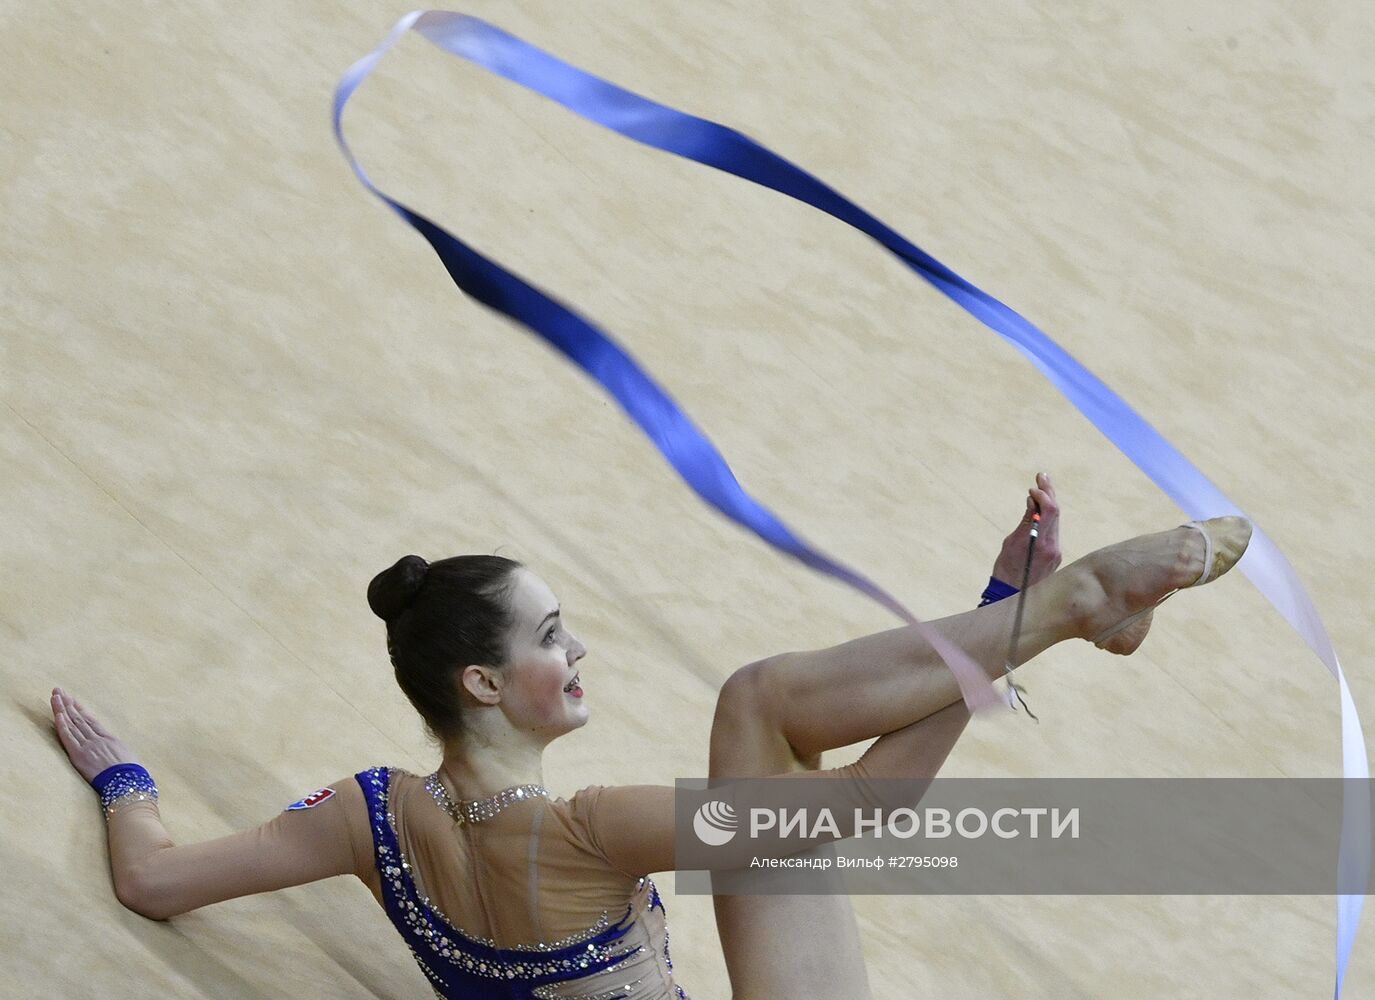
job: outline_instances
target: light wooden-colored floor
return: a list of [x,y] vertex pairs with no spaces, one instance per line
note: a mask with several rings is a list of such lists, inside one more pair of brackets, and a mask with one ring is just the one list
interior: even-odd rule
[[[599,389],[531,337],[460,296],[422,240],[361,191],[332,144],[327,109],[337,75],[378,41],[402,9],[357,3],[6,4],[0,10],[0,673],[3,997],[424,997],[425,980],[362,887],[339,881],[221,905],[160,925],[123,912],[111,894],[99,812],[57,745],[45,709],[50,686],[66,685],[133,743],[159,781],[172,834],[193,841],[257,823],[318,785],[379,762],[426,769],[434,757],[391,676],[364,584],[399,555],[498,550],[525,560],[549,581],[592,651],[582,670],[594,721],[550,751],[545,774],[555,789],[702,776],[715,692],[734,666],[778,650],[824,645],[894,624],[879,607],[777,556],[701,506]],[[1329,625],[1368,728],[1375,724],[1371,631],[1374,241],[1375,15],[1360,4],[742,4],[569,3],[479,3],[467,10],[645,95],[736,126],[811,170],[1035,321],[1105,379],[1262,524],[1293,560]],[[869,573],[930,618],[972,606],[1034,471],[1050,469],[1062,493],[1068,554],[1180,520],[1178,512],[1015,353],[861,236],[773,193],[627,142],[409,37],[358,94],[345,121],[361,159],[382,186],[600,322],[640,357],[721,446],[743,483],[812,541]],[[1337,685],[1240,575],[1169,605],[1134,659],[1060,646],[1025,673],[1040,727],[1013,716],[972,726],[946,772],[953,775],[1330,776],[1339,773]],[[1331,991],[1332,898],[859,898],[857,902],[877,997],[1322,997]],[[709,899],[667,893],[676,968],[696,998],[728,994]],[[1375,991],[1375,928],[1359,935],[1348,996]]]

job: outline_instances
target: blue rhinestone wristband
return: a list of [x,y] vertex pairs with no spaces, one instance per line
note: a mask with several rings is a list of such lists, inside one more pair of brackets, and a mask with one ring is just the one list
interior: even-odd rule
[[139,764],[123,763],[105,769],[89,782],[99,795],[101,804],[107,818],[119,807],[139,801],[157,802],[158,790],[149,772]]
[[1018,593],[1018,589],[991,576],[989,582],[981,596],[980,607],[1005,599]]

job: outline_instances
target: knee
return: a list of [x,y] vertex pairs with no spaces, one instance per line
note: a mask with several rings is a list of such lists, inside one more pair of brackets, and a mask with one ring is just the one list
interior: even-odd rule
[[776,686],[770,661],[766,659],[750,663],[737,669],[729,676],[719,692],[716,707],[716,717],[718,721],[727,723],[748,719],[753,723],[769,721],[771,707],[775,704]]
[[786,665],[782,657],[776,656],[750,663],[734,671],[727,679],[719,693],[712,730],[713,749],[718,751],[742,738],[751,743],[765,738],[783,752],[775,770],[815,769],[820,767],[820,753],[802,754],[794,747],[787,731]]

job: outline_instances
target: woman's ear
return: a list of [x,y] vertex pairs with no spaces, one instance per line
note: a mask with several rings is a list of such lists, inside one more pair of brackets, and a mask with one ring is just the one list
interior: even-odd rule
[[501,688],[500,680],[496,671],[489,667],[481,665],[470,665],[463,668],[460,677],[461,686],[481,704],[494,705],[500,702]]

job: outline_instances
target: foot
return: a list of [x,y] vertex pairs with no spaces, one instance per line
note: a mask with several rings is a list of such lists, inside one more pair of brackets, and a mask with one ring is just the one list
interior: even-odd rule
[[1150,629],[1153,622],[1153,607],[1141,617],[1127,624],[1119,631],[1115,631],[1105,638],[1100,638],[1095,643],[1099,648],[1117,655],[1129,655],[1141,645]]
[[[1239,560],[1250,540],[1251,523],[1242,517],[1222,517],[1203,522],[1198,528],[1187,526],[1136,538],[1093,552],[1069,568],[1081,571],[1084,588],[1082,602],[1084,612],[1081,636],[1116,654],[1127,655],[1139,647],[1150,627],[1153,608],[1177,590],[1210,582],[1228,571]],[[1209,542],[1204,533],[1210,536],[1214,552],[1211,569],[1207,565]]]

